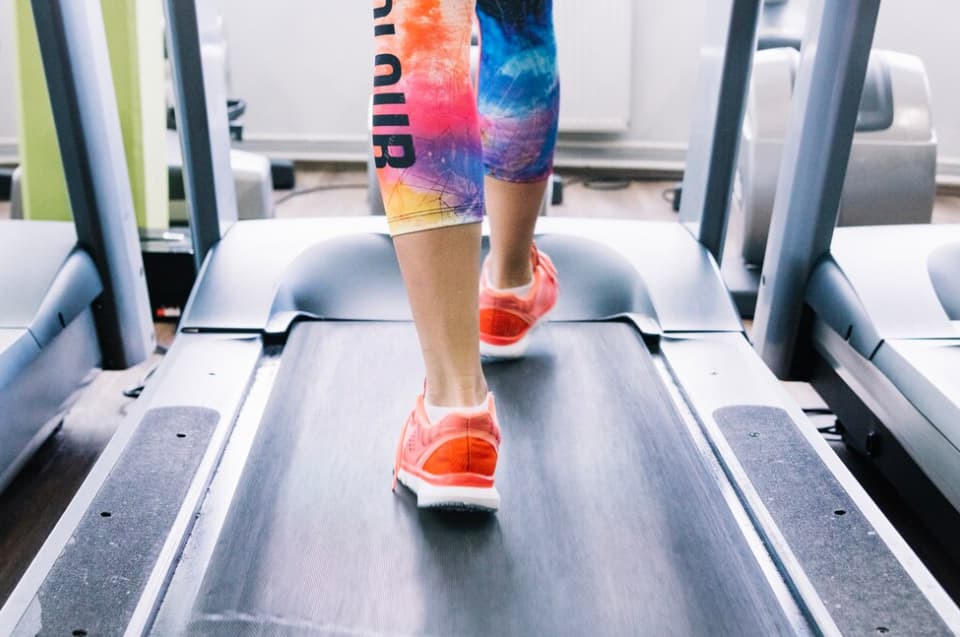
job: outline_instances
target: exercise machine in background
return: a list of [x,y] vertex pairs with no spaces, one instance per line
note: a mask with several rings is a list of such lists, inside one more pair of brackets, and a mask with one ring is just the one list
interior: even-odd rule
[[[802,165],[784,151],[763,260],[753,337],[765,361],[779,377],[809,380],[836,415],[843,440],[884,475],[957,564],[960,560],[960,366],[960,226],[927,223],[933,192],[935,147],[921,66],[910,57],[863,53],[833,69],[828,58],[818,62],[819,72],[873,75],[877,86],[864,92],[857,110],[857,94],[845,93],[833,101],[812,95],[803,72],[805,50],[795,84],[794,111],[800,127],[791,129],[809,151]],[[864,12],[849,36],[863,48],[871,44],[876,16]],[[876,210],[863,210],[843,200],[819,196],[840,188],[856,189]],[[872,224],[911,224],[836,228],[849,214],[868,215]],[[849,142],[854,150],[849,165],[838,149]],[[828,26],[808,25],[808,37],[830,30]],[[890,126],[853,133],[875,120]],[[865,166],[883,169],[867,181]],[[791,172],[804,174],[804,180],[784,181]],[[822,124],[835,119],[842,123],[833,129]],[[884,104],[892,92],[892,116]]]
[[[295,174],[292,160],[272,160],[260,154],[230,148],[230,162],[237,201],[238,219],[270,218],[274,216],[272,192],[278,189],[289,190],[295,187]],[[208,24],[203,25],[200,35],[203,39],[202,52],[205,68],[209,68],[211,75],[218,78],[217,84],[223,87],[231,141],[243,142],[243,117],[246,113],[247,102],[241,99],[227,97],[226,88],[229,84],[228,77],[228,52],[223,15],[219,10],[209,15]],[[166,90],[167,102],[167,144],[170,198],[170,222],[174,225],[186,225],[188,221],[183,175],[183,162],[176,126],[172,81],[167,64]]]
[[[5,486],[45,438],[58,426],[67,407],[99,369],[123,369],[141,362],[154,350],[154,337],[137,233],[131,187],[125,163],[111,76],[109,72],[90,76],[84,85],[50,87],[54,117],[65,118],[73,100],[95,97],[98,106],[85,112],[82,127],[60,137],[63,171],[71,185],[69,193],[74,222],[15,220],[0,220],[0,360],[0,490]],[[91,168],[89,154],[113,157],[115,161]],[[92,63],[107,64],[105,47],[95,53],[102,57]]]
[[[837,221],[839,226],[857,226],[899,224],[927,224],[931,220],[936,190],[936,136],[933,129],[928,81],[921,59],[894,51],[872,50],[857,116],[856,128]],[[793,105],[793,95],[801,57],[804,1],[796,0],[767,1],[751,82],[750,95],[744,120],[734,198],[740,213],[725,246],[722,267],[724,278],[743,318],[753,317],[778,180],[780,163]]]
[[[196,274],[186,213],[181,151],[175,128],[175,118],[167,116],[165,96],[165,72],[162,11],[159,5],[128,0],[107,3],[104,8],[113,66],[115,98],[123,124],[125,155],[140,235],[153,315],[158,320],[175,320],[180,316]],[[60,153],[55,136],[29,2],[14,3],[18,37],[17,42],[19,126],[21,165],[8,176],[7,192],[11,203],[11,218],[18,219],[70,221],[71,214]],[[273,186],[294,187],[293,164],[288,161],[271,161],[261,155],[230,148],[230,167],[240,218],[273,217]],[[211,89],[217,93],[215,98],[227,101],[226,78],[226,47],[221,16],[215,12],[204,27],[203,55],[211,70]],[[244,102],[231,99],[229,132],[234,139],[242,138]]]
[[[931,98],[924,65],[918,57],[892,51],[874,50],[871,55],[859,107],[854,139],[837,221],[839,226],[853,226],[930,223],[935,198],[937,141],[930,108]],[[753,318],[778,179],[780,163],[794,103],[793,95],[800,64],[807,0],[764,0],[747,108],[742,128],[735,186],[733,212],[720,256],[722,275],[742,318]],[[683,190],[679,187],[672,189],[674,211],[681,210]]]

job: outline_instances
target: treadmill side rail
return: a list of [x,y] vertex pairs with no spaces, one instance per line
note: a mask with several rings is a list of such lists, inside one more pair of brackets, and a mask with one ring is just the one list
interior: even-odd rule
[[86,512],[40,589],[31,608],[17,627],[18,634],[76,634],[107,635],[120,634],[123,627],[129,624],[137,604],[171,531],[220,419],[219,412],[203,407],[164,407],[149,410],[107,480]]
[[812,341],[819,355],[811,381],[842,422],[845,442],[870,459],[887,478],[954,559],[960,560],[960,546],[956,542],[960,529],[960,484],[957,476],[960,465],[960,417],[956,390],[937,389],[924,374],[924,357],[911,356],[912,350],[943,349],[940,353],[952,358],[959,353],[955,349],[960,343],[945,341],[888,341],[881,346],[873,360],[867,360],[823,322],[818,320],[813,325]]
[[[56,566],[66,555],[91,507],[102,493],[109,492],[111,484],[122,484],[131,479],[131,467],[120,462],[128,445],[142,426],[149,426],[149,411],[171,407],[202,408],[216,412],[219,416],[174,519],[162,536],[162,544],[156,553],[157,561],[149,567],[149,575],[136,590],[129,591],[139,602],[124,618],[124,625],[145,627],[151,618],[156,597],[160,594],[194,520],[194,514],[207,488],[262,353],[260,336],[211,334],[179,334],[164,360],[80,487],[70,504],[0,611],[0,634],[16,634],[15,629],[23,621],[30,623],[41,619],[35,615],[43,610],[42,592],[50,575],[57,573]],[[133,493],[125,504],[128,516],[152,507],[151,501],[138,501]],[[81,582],[95,565],[89,564],[68,575],[61,571],[59,577],[67,576]],[[105,634],[121,634],[120,630],[105,629]],[[97,550],[93,544],[81,547],[87,551]],[[114,577],[126,577],[122,571]],[[78,625],[70,630],[85,628]]]
[[956,382],[956,370],[960,364],[960,339],[949,341],[924,341],[896,340],[885,342],[872,360],[866,359],[824,323],[816,321],[813,331],[813,341],[821,356],[893,436],[954,507],[960,511],[960,481],[957,476],[960,465],[960,387]]
[[[683,338],[664,338],[660,345],[670,368],[759,530],[767,541],[780,568],[818,625],[833,623],[845,634],[870,634],[880,627],[911,633],[924,628],[923,634],[953,634],[960,631],[960,611],[813,427],[791,399],[741,335],[690,335]],[[833,525],[840,523],[869,529],[842,537],[847,552],[870,554],[870,560],[840,561],[822,552],[824,537],[837,533]],[[802,495],[789,486],[798,480],[809,486]],[[777,481],[765,474],[780,471]]]
[[[960,449],[960,376],[960,338],[939,340],[907,340],[895,339],[887,340],[874,357],[873,362],[894,384],[907,400],[926,416],[937,432],[946,439],[954,451]],[[955,479],[946,491],[950,492],[958,510],[960,510],[960,479]]]

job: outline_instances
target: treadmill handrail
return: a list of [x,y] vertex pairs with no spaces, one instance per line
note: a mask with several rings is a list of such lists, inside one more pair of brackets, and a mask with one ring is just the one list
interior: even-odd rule
[[192,0],[165,0],[168,40],[179,135],[183,151],[183,184],[187,197],[196,268],[199,272],[209,250],[220,240],[224,227],[237,220],[238,212],[229,156],[230,151],[229,120],[226,103],[226,93],[223,78],[205,71],[201,39],[201,20],[210,21],[213,9],[204,3],[198,4]]
[[97,266],[105,293],[94,309],[105,368],[126,368],[144,360],[152,350],[155,338],[127,168],[101,10],[99,3],[62,0],[32,0],[32,8],[79,245],[88,250]]
[[788,377],[803,304],[804,289],[815,261],[829,250],[837,217],[879,8],[879,0],[851,0],[846,3],[817,0],[811,3],[804,41],[810,44],[803,48],[793,98],[793,114],[785,141],[757,301],[754,323],[754,340],[762,357],[778,376]]
[[689,140],[679,220],[710,252],[717,263],[721,262],[735,174],[740,133],[746,108],[753,58],[762,8],[762,0],[728,0],[724,3],[714,0],[708,3],[706,22],[708,42],[702,49],[695,113]]

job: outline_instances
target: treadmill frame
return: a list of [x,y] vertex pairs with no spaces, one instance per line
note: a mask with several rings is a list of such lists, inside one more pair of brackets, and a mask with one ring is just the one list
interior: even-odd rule
[[[860,0],[842,3],[819,0],[812,5],[805,42],[816,36],[816,47],[802,51],[793,105],[795,116],[786,139],[755,313],[754,337],[761,356],[780,378],[805,377],[808,352],[818,370],[813,378],[836,413],[845,415],[849,443],[869,457],[883,454],[878,444],[886,437],[891,456],[875,462],[956,558],[955,535],[960,526],[960,473],[956,470],[960,447],[955,418],[960,412],[960,388],[944,381],[943,362],[923,349],[939,342],[947,349],[960,342],[957,325],[951,323],[932,283],[928,260],[933,249],[957,238],[954,228],[923,226],[883,226],[836,229],[842,189],[855,128],[856,115],[876,23],[879,0]],[[949,512],[942,504],[945,497],[957,511]],[[795,351],[801,333],[806,346]],[[940,493],[929,492],[932,483]],[[922,495],[911,492],[922,486]]]
[[[112,75],[101,71],[108,58],[101,14],[85,2],[63,4],[34,0],[32,5],[65,177],[68,181],[73,223],[12,220],[0,223],[4,245],[5,308],[0,321],[4,364],[0,377],[0,407],[5,415],[0,431],[4,449],[0,456],[0,489],[4,489],[28,459],[62,421],[63,415],[92,372],[98,368],[125,369],[143,361],[153,351],[155,340],[116,103]],[[64,19],[71,21],[78,28],[64,29]],[[24,266],[29,259],[35,259],[33,270]]]

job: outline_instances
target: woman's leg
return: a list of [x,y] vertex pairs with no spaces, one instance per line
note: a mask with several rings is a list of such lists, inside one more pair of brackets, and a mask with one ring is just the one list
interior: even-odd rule
[[374,100],[373,144],[386,212],[418,332],[426,370],[426,402],[436,406],[481,404],[487,394],[478,351],[478,295],[480,227],[483,211],[483,170],[479,123],[469,69],[469,51],[474,1],[466,0],[374,0],[374,11],[377,48]]
[[550,174],[557,131],[559,91],[551,0],[477,0],[477,13],[481,30],[481,55],[478,104],[486,172],[485,182],[487,214],[491,225],[491,246],[488,264],[489,283],[497,288],[514,288],[532,282],[530,253],[534,229]]
[[481,227],[479,222],[398,236],[394,241],[411,305],[426,369],[426,400],[429,406],[474,406],[483,403],[488,391],[480,364],[478,287]]
[[485,179],[485,195],[491,235],[488,265],[488,283],[498,289],[510,289],[524,286],[532,282],[531,251],[535,227],[545,192],[546,180],[529,183],[516,183],[500,180],[488,175]]

